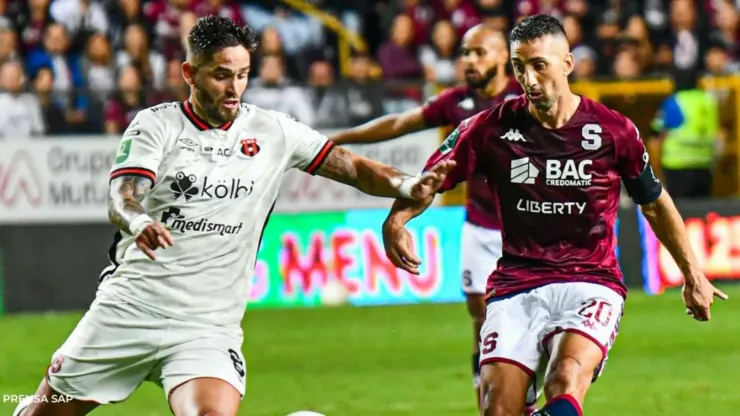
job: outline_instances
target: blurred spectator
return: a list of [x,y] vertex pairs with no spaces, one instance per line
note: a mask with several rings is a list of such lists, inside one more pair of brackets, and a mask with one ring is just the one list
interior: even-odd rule
[[445,20],[449,21],[457,32],[457,38],[461,38],[469,29],[481,22],[478,11],[471,0],[442,0],[437,2],[438,6],[435,11],[435,18],[438,20]]
[[82,67],[91,99],[94,100],[96,106],[102,106],[109,97],[116,87],[115,82],[115,68],[113,64],[112,52],[107,37],[101,34],[95,34],[90,37],[85,57],[83,58]]
[[421,65],[418,61],[412,41],[413,41],[412,20],[408,15],[402,14],[396,17],[393,25],[390,39],[380,46],[378,53],[378,61],[383,73],[384,79],[411,79],[420,77],[422,74],[422,69]]
[[726,0],[721,1],[712,1],[711,3],[715,5],[717,11],[715,20],[717,29],[715,35],[716,38],[724,43],[727,51],[733,59],[739,58],[738,53],[740,53],[738,39],[740,32],[738,25],[739,21],[738,9],[733,4]]
[[312,106],[315,110],[315,116],[313,127],[318,128],[332,128],[349,126],[349,117],[347,97],[341,89],[337,88],[334,70],[330,62],[326,60],[317,60],[310,65],[309,70],[308,83],[309,87],[308,92]]
[[40,68],[35,75],[33,90],[39,101],[44,122],[46,129],[45,134],[50,136],[67,134],[70,133],[68,124],[66,121],[64,109],[54,97],[52,89],[54,82],[52,69],[48,68]]
[[[257,51],[251,55],[251,64],[252,68],[259,68],[262,56],[267,55],[282,55],[287,77],[294,80],[300,80],[305,78],[300,71],[298,63],[295,58],[287,55],[278,31],[275,27],[268,26],[262,31]],[[251,75],[256,76],[256,69]]]
[[731,60],[728,50],[728,46],[719,39],[711,44],[705,56],[704,61],[707,76],[720,76],[740,73],[740,64],[736,61]]
[[10,23],[6,18],[4,22],[0,16],[0,65],[4,64],[4,63],[18,58],[17,47],[17,36]]
[[184,47],[184,40],[187,34],[181,27],[181,21],[188,11],[190,0],[153,0],[146,3],[143,9],[149,23],[154,29],[155,37],[157,40],[156,49],[162,51],[166,59],[182,58]]
[[724,134],[721,130],[718,103],[712,93],[699,89],[698,84],[697,72],[684,69],[677,69],[674,78],[676,92],[664,101],[651,125],[656,136],[650,146],[660,146],[661,166],[666,186],[674,198],[702,198],[711,196],[713,166],[724,149]]
[[188,99],[190,92],[189,85],[183,80],[181,69],[183,62],[174,58],[167,63],[167,73],[165,79],[164,98],[163,96],[164,101],[184,101]]
[[697,24],[696,14],[697,12],[692,0],[673,0],[670,4],[670,18],[672,31],[673,65],[680,70],[695,70],[701,62],[701,45],[700,30]]
[[22,64],[10,61],[3,64],[0,68],[0,106],[0,137],[8,139],[24,138],[43,135],[45,131],[45,126],[40,105],[38,99],[33,93],[25,92],[25,76]]
[[20,11],[13,17],[19,39],[20,47],[21,51],[25,54],[42,47],[44,32],[47,26],[55,21],[50,17],[50,0],[28,0]]
[[341,127],[352,126],[357,126],[383,115],[383,104],[384,92],[382,86],[370,78],[372,64],[369,56],[362,54],[357,54],[351,60],[350,69],[345,87],[348,105],[348,124]]
[[564,15],[565,2],[561,0],[513,0],[515,5],[516,21],[517,22],[528,16],[536,14],[544,14],[560,18]]
[[635,52],[641,71],[645,72],[653,69],[653,64],[654,50],[650,40],[650,36],[647,25],[641,16],[636,15],[629,18],[624,31],[624,36],[632,43],[632,47]]
[[86,46],[88,37],[94,33],[108,34],[109,25],[108,18],[104,7],[99,3],[92,0],[55,0],[51,3],[50,10],[50,15],[56,22],[61,24],[67,29],[70,40],[70,52],[77,54],[81,54]]
[[391,31],[394,24],[395,17],[400,14],[405,14],[412,20],[413,44],[417,46],[425,44],[429,41],[429,34],[433,25],[436,16],[432,7],[423,0],[399,0],[400,8],[389,8],[386,12],[385,21],[382,25],[383,32],[387,33]]
[[609,10],[603,14],[597,27],[596,39],[594,43],[598,57],[597,66],[597,72],[601,74],[611,74],[618,50],[619,42],[619,37],[621,29],[619,25],[619,16],[615,11]]
[[242,9],[242,14],[248,25],[256,31],[260,32],[269,26],[275,27],[279,34],[286,52],[289,56],[299,53],[309,45],[317,45],[322,42],[323,26],[316,19],[297,14],[277,0],[263,1],[261,2],[246,2]]
[[118,90],[114,96],[107,104],[105,110],[105,118],[104,129],[107,134],[122,134],[139,111],[160,102],[154,94],[147,94],[142,82],[138,69],[132,66],[128,66],[121,69],[118,80]]
[[419,59],[423,66],[426,81],[430,83],[437,83],[445,85],[452,85],[455,81],[455,61],[458,43],[455,29],[449,21],[442,20],[437,22],[434,26],[432,34],[432,43],[429,45],[424,45],[420,48]]
[[147,33],[141,25],[135,24],[126,28],[124,32],[124,49],[120,50],[116,55],[116,66],[118,69],[129,66],[134,66],[138,70],[142,77],[143,82],[147,88],[153,88],[159,91],[164,85],[164,78],[166,67],[166,62],[164,57],[160,53],[150,49],[149,41],[147,37]]
[[124,33],[127,27],[134,25],[139,25],[146,30],[148,39],[154,39],[154,34],[153,25],[150,24],[142,8],[141,0],[112,0],[109,4],[110,27],[109,34],[109,42],[115,50],[124,47]]
[[618,52],[614,64],[613,75],[620,80],[636,80],[641,75],[640,70],[640,66],[635,52],[631,49],[625,48]]
[[563,18],[562,23],[565,30],[566,36],[571,47],[574,48],[579,46],[584,42],[583,36],[583,32],[582,27],[577,17],[573,15],[568,15]]
[[275,55],[264,55],[259,70],[259,77],[253,80],[244,97],[245,101],[267,110],[273,110],[285,113],[310,126],[314,124],[315,116],[309,96],[302,87],[291,85],[290,80],[285,77],[284,64],[281,56]]
[[56,100],[64,106],[67,122],[74,125],[82,131],[89,131],[90,126],[86,124],[87,119],[88,101],[84,90],[86,86],[84,74],[79,59],[75,55],[68,53],[69,41],[65,28],[59,24],[53,23],[46,28],[44,39],[44,48],[32,52],[27,59],[28,72],[34,74],[41,68],[51,68],[54,76],[54,84],[53,89]]
[[591,47],[585,45],[581,45],[571,49],[574,56],[575,64],[574,70],[572,74],[572,78],[577,81],[579,80],[584,81],[592,79],[596,75],[597,63],[597,55]]
[[244,25],[241,13],[237,4],[234,0],[200,0],[194,7],[195,14],[199,17],[202,17],[210,15],[215,15],[228,18],[240,25]]

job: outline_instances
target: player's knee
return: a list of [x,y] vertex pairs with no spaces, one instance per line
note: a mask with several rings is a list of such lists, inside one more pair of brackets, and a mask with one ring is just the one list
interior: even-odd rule
[[590,384],[593,373],[592,369],[586,369],[578,360],[573,357],[565,357],[557,362],[550,371],[545,383],[545,394],[549,398],[564,394],[568,394],[577,397],[583,397]]

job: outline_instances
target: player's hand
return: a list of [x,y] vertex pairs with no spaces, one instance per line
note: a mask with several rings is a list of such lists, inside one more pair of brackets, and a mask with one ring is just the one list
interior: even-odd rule
[[683,301],[687,308],[686,313],[699,321],[708,321],[711,317],[711,307],[716,297],[725,301],[729,296],[712,285],[706,277],[702,275],[698,278],[692,280],[697,283],[689,284],[685,283],[682,290]]
[[455,166],[457,162],[450,160],[445,160],[436,164],[428,171],[421,175],[418,182],[411,188],[411,195],[412,199],[419,201],[425,200],[429,197],[435,195],[444,182],[448,174]]
[[383,238],[386,255],[392,263],[396,267],[418,276],[421,261],[414,252],[413,247],[413,240],[411,235],[405,227],[395,224],[384,223],[383,228]]
[[155,222],[148,225],[136,238],[136,246],[152,260],[156,260],[156,257],[154,253],[155,250],[160,247],[165,249],[173,245],[173,241],[169,232],[161,222]]

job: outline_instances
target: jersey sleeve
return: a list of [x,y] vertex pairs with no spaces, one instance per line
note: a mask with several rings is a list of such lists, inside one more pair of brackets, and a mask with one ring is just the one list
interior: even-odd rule
[[427,127],[435,127],[446,126],[454,124],[450,119],[448,108],[450,108],[450,104],[455,101],[454,90],[452,89],[448,89],[443,91],[439,94],[428,99],[422,106],[422,116]]
[[110,175],[111,180],[124,175],[130,175],[147,177],[154,183],[156,179],[156,173],[163,158],[165,141],[163,124],[159,118],[148,109],[139,112],[122,136]]
[[455,166],[448,174],[445,181],[439,189],[439,194],[455,188],[456,185],[469,179],[477,169],[477,163],[481,148],[480,144],[483,139],[483,132],[481,121],[481,115],[486,113],[481,113],[473,117],[464,121],[454,130],[447,137],[436,151],[432,155],[425,164],[424,171],[428,170],[439,162],[447,160],[451,160],[456,162]]
[[631,198],[638,204],[645,204],[655,201],[660,195],[662,188],[658,179],[655,175],[649,161],[649,155],[637,127],[628,119],[624,118],[620,127],[614,130],[618,135],[615,139],[617,158],[617,170]]
[[324,135],[289,116],[282,113],[276,113],[277,118],[283,129],[286,142],[287,150],[290,156],[288,168],[298,168],[310,174],[314,175],[328,155],[335,144]]

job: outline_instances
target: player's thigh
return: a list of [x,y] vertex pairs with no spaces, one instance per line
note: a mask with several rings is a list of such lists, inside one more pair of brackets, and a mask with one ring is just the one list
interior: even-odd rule
[[498,260],[501,256],[502,250],[501,232],[497,230],[493,230],[484,228],[465,222],[462,229],[461,241],[462,288],[465,295],[480,295],[485,294],[487,281],[490,275],[496,268]]
[[529,372],[523,370],[518,364],[502,361],[493,361],[481,367],[482,384],[481,391],[481,407],[485,416],[522,416],[526,407],[528,391],[532,383],[532,377]]
[[603,370],[608,354],[618,335],[620,321],[624,307],[624,299],[616,292],[604,286],[587,283],[567,283],[552,288],[557,292],[555,303],[559,305],[558,318],[550,322],[542,341],[543,346],[550,355],[549,373],[559,368],[565,372],[565,366],[569,366],[571,374],[576,366],[583,373],[581,376],[595,381]]
[[66,341],[52,356],[52,362],[46,373],[46,379],[50,388],[62,395],[83,401],[103,404],[119,402],[126,399],[146,377],[155,364],[156,352],[165,328],[164,319],[127,303],[116,300],[98,298],[93,303]]
[[229,415],[237,409],[245,392],[247,371],[245,360],[241,351],[242,339],[240,330],[225,330],[201,328],[188,328],[184,324],[181,329],[172,331],[167,342],[168,348],[162,352],[162,358],[157,369],[153,372],[152,377],[157,377],[154,381],[162,385],[173,410],[178,415],[186,415],[193,411],[209,411]]
[[[480,354],[481,380],[483,391],[494,389],[488,401],[495,405],[498,401],[507,400],[522,406],[536,402],[540,381],[538,375],[541,364],[542,352],[539,343],[539,337],[547,321],[547,310],[539,301],[538,294],[534,291],[490,302],[487,308],[486,319],[481,330]],[[497,378],[512,377],[512,383],[502,382]],[[527,380],[525,385],[516,381]],[[495,368],[502,368],[505,370],[492,370]]]

